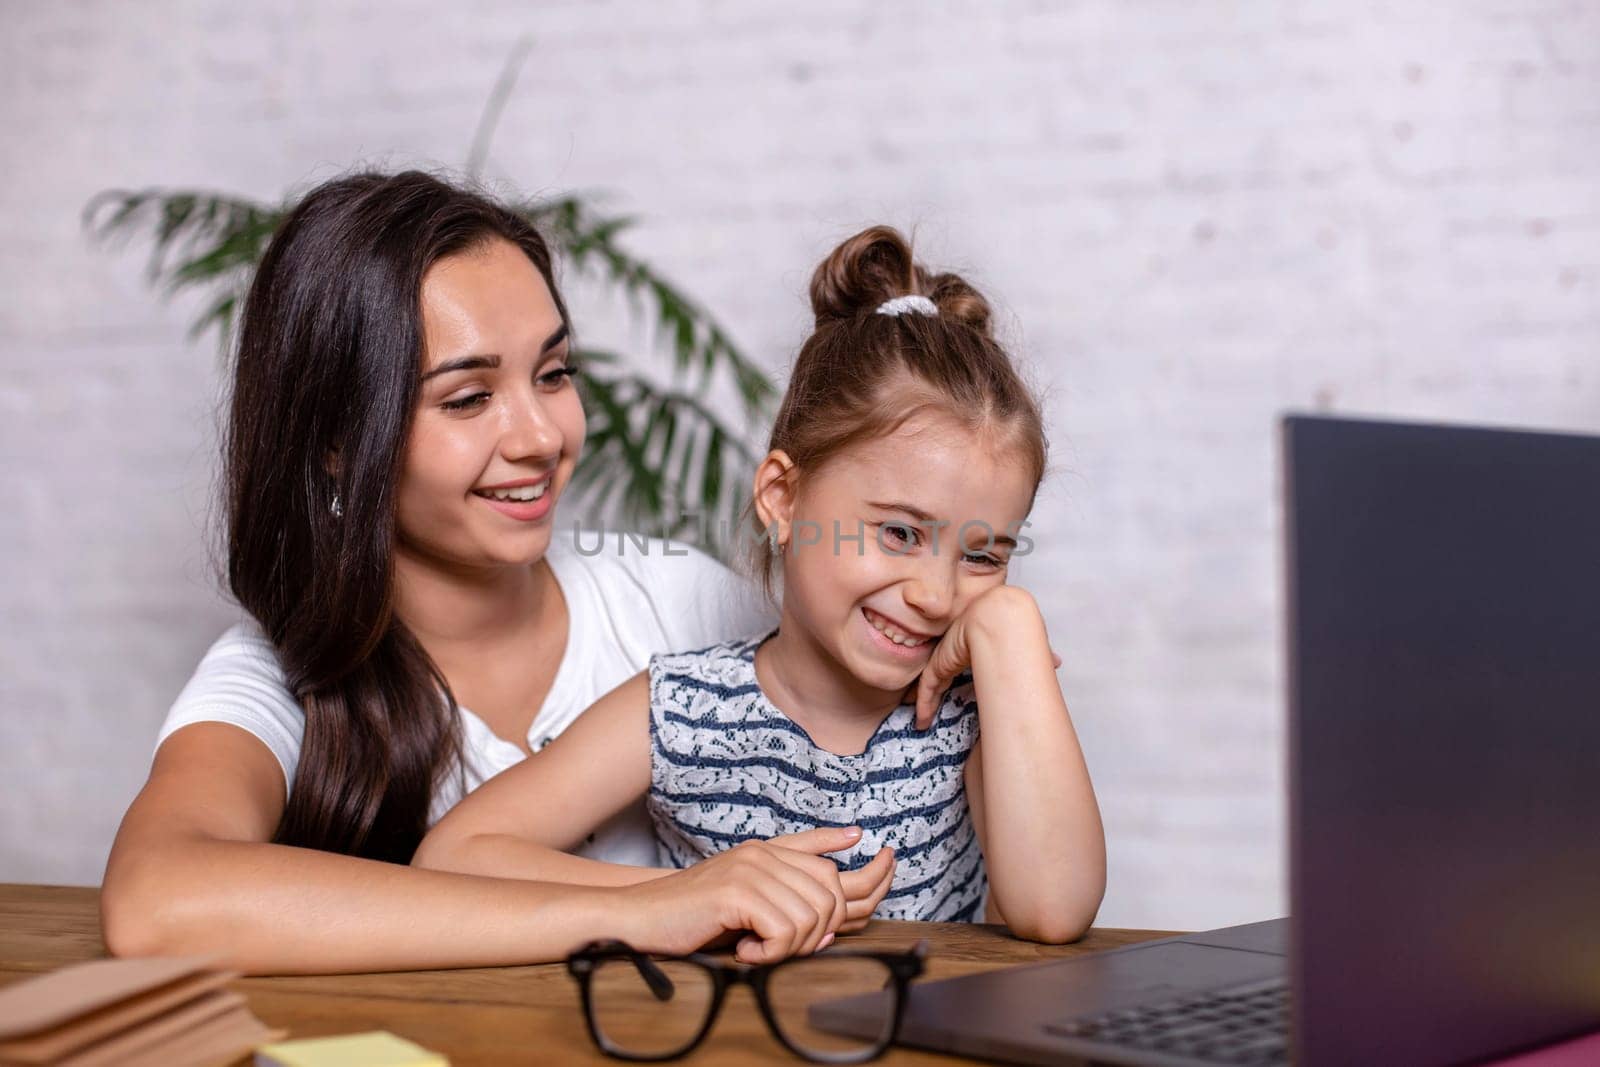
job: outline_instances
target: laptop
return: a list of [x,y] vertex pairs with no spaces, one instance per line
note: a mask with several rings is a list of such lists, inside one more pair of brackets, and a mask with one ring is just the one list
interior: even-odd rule
[[[1600,437],[1293,416],[1281,423],[1286,529],[1291,918],[1166,939],[1094,955],[916,985],[905,1009],[901,1044],[1030,1064],[1096,1063],[1186,1067],[1214,1064],[1444,1065],[1496,1057],[1600,1028]],[[843,1032],[872,1032],[871,995],[827,1002],[811,1010],[814,1024]]]

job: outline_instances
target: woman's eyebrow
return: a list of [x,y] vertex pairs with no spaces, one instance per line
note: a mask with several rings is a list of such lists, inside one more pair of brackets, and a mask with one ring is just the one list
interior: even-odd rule
[[540,350],[541,355],[545,354],[568,338],[569,332],[568,326],[564,321],[542,344]]
[[[421,380],[425,382],[439,375],[463,370],[499,368],[501,360],[497,354],[463,356],[442,363],[423,374]],[[568,338],[569,332],[568,326],[564,322],[541,344],[540,355],[544,355]]]
[[498,368],[501,361],[498,355],[469,355],[446,361],[433,368],[422,375],[421,381],[425,382],[439,375],[462,370],[490,368]]

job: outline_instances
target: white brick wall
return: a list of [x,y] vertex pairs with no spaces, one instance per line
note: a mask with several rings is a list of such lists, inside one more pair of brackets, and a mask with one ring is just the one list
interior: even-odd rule
[[[211,345],[185,339],[192,306],[153,301],[136,255],[89,248],[77,213],[104,186],[201,185],[272,198],[357,162],[459,164],[499,64],[523,33],[535,48],[500,128],[490,174],[524,190],[603,189],[644,221],[631,244],[716,309],[751,351],[779,372],[803,334],[805,275],[833,241],[870,220],[915,227],[928,260],[966,269],[1002,303],[1012,336],[1050,395],[1056,474],[1038,504],[1039,553],[1018,569],[1045,605],[1106,816],[1112,865],[1103,923],[1197,928],[1282,912],[1281,686],[1274,416],[1285,407],[1600,430],[1600,3],[1575,2],[1237,3],[1095,0],[969,4],[481,3],[459,13],[417,2],[247,5],[196,3],[7,3],[0,38],[0,359],[4,640],[0,642],[0,879],[96,883],[117,818],[142,780],[156,723],[230,610],[216,595],[205,532],[219,366]],[[580,291],[576,313],[590,338],[633,344],[610,303]]]

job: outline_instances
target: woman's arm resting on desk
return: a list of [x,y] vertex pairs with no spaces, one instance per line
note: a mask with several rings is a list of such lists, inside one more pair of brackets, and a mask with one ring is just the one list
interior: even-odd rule
[[821,939],[819,908],[799,892],[783,896],[753,863],[711,865],[646,885],[623,888],[563,885],[431,871],[269,843],[284,806],[283,775],[270,751],[247,731],[222,723],[198,723],[176,732],[160,747],[148,782],[125,816],[109,860],[101,900],[103,937],[114,955],[216,955],[225,965],[253,973],[320,973],[516,964],[560,959],[574,947],[593,938],[620,937],[650,951],[685,953],[729,931],[753,930],[740,952],[749,961],[767,961],[813,948]]
[[507,964],[557,958],[589,937],[608,936],[607,899],[604,892],[413,870],[388,863],[269,843],[284,806],[283,774],[269,750],[245,730],[222,723],[198,723],[177,731],[159,748],[149,780],[123,820],[108,863],[101,900],[103,935],[114,955],[220,954],[227,964],[254,973],[307,973]]

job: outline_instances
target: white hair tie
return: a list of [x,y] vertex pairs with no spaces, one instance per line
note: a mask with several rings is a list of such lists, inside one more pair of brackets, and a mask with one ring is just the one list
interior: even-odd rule
[[895,316],[908,312],[916,312],[924,315],[938,317],[938,310],[936,304],[926,296],[918,295],[904,295],[887,300],[877,307],[876,314]]

